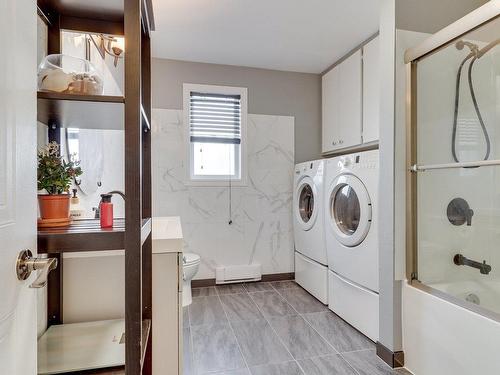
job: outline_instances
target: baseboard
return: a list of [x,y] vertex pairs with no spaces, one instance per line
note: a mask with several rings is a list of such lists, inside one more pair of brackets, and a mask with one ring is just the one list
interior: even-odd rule
[[379,357],[392,368],[404,367],[404,352],[402,351],[393,352],[389,349],[379,342],[376,342],[376,352],[378,357]]
[[[294,280],[296,274],[292,273],[286,273],[266,274],[262,275],[261,281],[266,282],[277,281],[281,281]],[[190,282],[193,288],[205,287],[214,286],[216,285],[216,281],[215,277],[210,279],[195,279]]]

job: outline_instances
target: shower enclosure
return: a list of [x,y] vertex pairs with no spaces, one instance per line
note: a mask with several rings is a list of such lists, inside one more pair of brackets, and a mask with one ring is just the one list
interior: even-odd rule
[[427,39],[422,45],[407,51],[405,57],[408,64],[408,159],[409,163],[407,201],[407,274],[413,285],[467,308],[500,321],[500,23],[498,2],[491,2],[491,6],[486,6]]

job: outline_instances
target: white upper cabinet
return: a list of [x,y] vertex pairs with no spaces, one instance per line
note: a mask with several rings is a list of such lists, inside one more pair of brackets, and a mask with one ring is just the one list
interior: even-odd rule
[[339,123],[340,119],[339,115],[340,103],[339,96],[340,98],[340,76],[338,67],[336,67],[322,77],[322,152],[327,152],[335,149],[340,138],[340,130]]
[[379,135],[379,98],[380,94],[379,53],[379,38],[376,37],[337,65],[322,77],[322,150],[325,154],[342,149],[350,148],[371,142],[378,141]]
[[322,77],[322,152],[325,153],[361,144],[362,114],[362,73],[361,53],[360,49],[336,66]]
[[339,148],[345,148],[362,144],[361,132],[362,128],[362,52],[358,50],[339,65],[340,71],[340,133]]
[[380,93],[380,87],[379,40],[378,36],[363,47],[363,142],[366,143],[376,141],[379,139],[379,115]]

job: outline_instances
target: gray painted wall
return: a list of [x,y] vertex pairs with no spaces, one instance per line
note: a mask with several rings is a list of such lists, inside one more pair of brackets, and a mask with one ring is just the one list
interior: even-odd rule
[[152,94],[154,108],[174,109],[182,109],[182,83],[209,84],[248,87],[248,112],[255,114],[295,116],[295,155],[296,163],[320,158],[321,150],[321,79],[319,75],[223,65],[160,59],[154,58],[152,64]]
[[396,0],[396,28],[406,30],[430,33],[434,33],[454,22],[472,11],[488,2],[490,0]]

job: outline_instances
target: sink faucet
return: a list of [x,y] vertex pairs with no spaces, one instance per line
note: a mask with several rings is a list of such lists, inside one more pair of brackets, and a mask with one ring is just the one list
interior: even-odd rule
[[486,275],[490,273],[492,268],[489,266],[484,259],[482,263],[467,258],[461,254],[456,254],[453,259],[454,264],[459,265],[463,265],[478,269],[479,269],[480,273]]
[[115,195],[115,194],[120,195],[123,199],[124,201],[125,199],[125,195],[122,191],[114,190],[109,192],[106,194],[110,194]]

